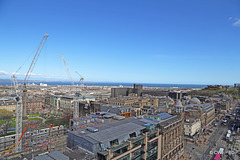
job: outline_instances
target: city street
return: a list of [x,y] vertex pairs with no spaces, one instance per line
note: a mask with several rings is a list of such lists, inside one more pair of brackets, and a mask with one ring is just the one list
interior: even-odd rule
[[[210,137],[207,138],[207,136],[201,135],[198,139],[203,137],[207,139],[206,142],[208,143],[204,144],[199,145],[201,146],[194,144],[192,144],[185,142],[185,148],[188,154],[192,156],[190,157],[195,160],[209,160],[213,159],[218,152],[220,148],[224,148],[224,153],[226,153],[222,155],[222,158],[227,158],[227,156],[233,152],[237,152],[234,149],[233,144],[228,144],[230,143],[226,142],[226,135],[229,129],[231,130],[232,127],[231,127],[234,122],[234,116],[232,116],[228,121],[226,125],[226,126],[221,123],[221,121],[220,119],[218,123],[217,121],[217,127],[215,127],[209,128],[213,130],[213,131],[214,132],[210,133]],[[236,111],[237,110],[233,109],[232,114],[236,113]],[[237,154],[234,154],[235,158],[239,158]],[[235,139],[235,136],[230,136],[234,139]],[[207,132],[206,130],[205,133]]]
[[207,143],[204,147],[200,146],[196,146],[194,143],[193,145],[185,143],[185,148],[187,151],[192,157],[192,159],[198,159],[205,160],[209,159],[213,157],[213,155],[211,155],[210,151],[218,151],[220,147],[221,148],[224,148],[225,142],[224,144],[222,139],[223,139],[225,134],[227,131],[228,130],[226,126],[222,126],[219,122],[219,127],[214,127],[213,130],[214,130],[213,132],[207,141]]

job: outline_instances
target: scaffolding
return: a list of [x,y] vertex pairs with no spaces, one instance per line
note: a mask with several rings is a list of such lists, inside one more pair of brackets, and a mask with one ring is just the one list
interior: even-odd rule
[[34,125],[36,126],[32,126],[28,127],[28,131],[27,129],[23,135],[22,133],[22,148],[21,152],[14,152],[14,148],[16,135],[7,136],[2,138],[0,138],[0,151],[1,155],[0,158],[5,157],[6,157],[10,158],[15,157],[20,154],[28,154],[34,151],[46,152],[50,152],[52,148],[53,149],[58,150],[63,150],[66,146],[67,130],[62,125],[53,127],[53,126],[47,127],[49,128],[43,128],[39,126],[41,125]]

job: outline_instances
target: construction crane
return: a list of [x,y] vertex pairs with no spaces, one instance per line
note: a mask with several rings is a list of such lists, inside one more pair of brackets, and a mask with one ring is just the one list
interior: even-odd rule
[[64,55],[60,55],[62,59],[66,69],[66,71],[71,82],[74,87],[74,83],[68,68],[65,60],[63,56]]
[[23,117],[26,117],[26,95],[27,91],[26,88],[26,84],[30,77],[32,73],[34,67],[38,59],[42,49],[48,37],[48,36],[47,32],[43,37],[41,41],[34,57],[28,70],[26,75],[25,76],[23,83],[24,84],[23,93]]
[[[23,87],[21,90],[17,84],[16,73],[12,76],[13,81],[16,95],[15,99],[17,103],[16,104],[16,140],[16,144],[15,148],[16,152],[21,151],[22,147],[22,141],[20,135],[21,137],[22,131],[22,118],[25,117],[26,117],[26,103],[27,91],[26,84],[29,79],[35,65],[38,59],[42,49],[48,37],[48,36],[47,32],[43,37],[41,41],[33,59],[26,75],[25,76],[23,83]],[[22,95],[21,91],[22,89],[23,93]]]
[[[73,118],[75,119],[79,118],[79,102],[78,104],[76,93],[75,94],[74,99],[74,103],[73,101],[74,105]],[[71,82],[74,87],[74,82],[73,81],[70,73],[65,60],[63,56],[64,55],[60,55],[62,59],[66,69],[66,71]]]
[[77,71],[75,71],[80,77],[79,86],[80,84],[82,91],[84,88],[84,81],[83,83],[84,79]]

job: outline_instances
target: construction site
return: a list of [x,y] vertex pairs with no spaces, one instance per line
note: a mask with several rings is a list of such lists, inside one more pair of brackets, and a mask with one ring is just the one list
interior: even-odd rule
[[51,124],[49,126],[37,121],[27,121],[26,107],[27,91],[27,83],[29,79],[35,65],[38,59],[42,49],[48,37],[47,32],[43,37],[38,47],[34,57],[28,70],[26,74],[22,84],[18,83],[16,76],[18,72],[22,67],[22,65],[12,76],[12,82],[14,89],[14,96],[16,103],[16,131],[15,129],[16,134],[8,135],[9,136],[0,137],[0,159],[11,159],[15,157],[19,158],[23,155],[28,154],[33,154],[32,156],[37,153],[51,152],[53,150],[57,150],[63,153],[66,146],[67,130],[63,125],[55,126]]
[[[11,159],[15,157],[21,157],[21,155],[30,154],[42,153],[46,152],[50,152],[54,150],[61,151],[59,152],[64,152],[65,150],[64,149],[66,146],[67,130],[62,126],[51,126],[47,128],[41,127],[41,124],[35,123],[36,124],[28,123],[23,131],[23,132],[18,140],[16,138],[18,136],[14,135],[16,134],[3,137],[0,138],[0,146],[1,158],[4,159]],[[19,149],[20,147],[16,151],[16,146],[20,146],[19,145],[20,140],[21,142],[21,150]],[[15,143],[16,141],[17,140],[17,144]]]
[[[13,92],[13,96],[16,102],[16,112],[15,110],[16,122],[15,133],[7,136],[0,137],[0,159],[7,159],[20,158],[24,155],[32,154],[32,160],[34,156],[44,153],[54,151],[65,152],[66,145],[67,141],[67,134],[68,132],[66,127],[62,125],[56,126],[52,124],[48,125],[40,121],[28,121],[27,114],[27,98],[28,86],[27,84],[42,50],[46,41],[47,41],[48,36],[47,32],[41,40],[33,59],[28,69],[24,79],[21,84],[18,82],[17,77],[19,71],[24,64],[21,66],[19,68],[11,77]],[[73,102],[72,117],[70,121],[70,125],[73,128],[79,128],[79,126],[88,126],[101,123],[101,122],[97,120],[99,116],[90,116],[79,119],[79,104],[78,97],[83,95],[84,85],[83,80],[85,79],[76,71],[74,72],[80,77],[79,84],[75,85],[72,78],[63,55],[60,56],[66,69],[66,72],[71,83],[73,88]],[[41,108],[45,109],[45,105]]]

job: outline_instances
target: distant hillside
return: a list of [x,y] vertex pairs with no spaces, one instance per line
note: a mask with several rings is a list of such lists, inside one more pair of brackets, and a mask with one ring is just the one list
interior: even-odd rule
[[196,95],[207,96],[211,96],[221,93],[225,93],[233,96],[234,99],[240,99],[240,96],[238,88],[237,88],[231,87],[233,88],[225,88],[219,89],[213,88],[215,89],[210,88],[209,90],[209,88],[205,88],[201,90],[194,90],[188,93],[191,94],[192,96]]

